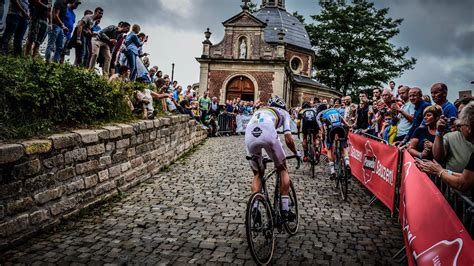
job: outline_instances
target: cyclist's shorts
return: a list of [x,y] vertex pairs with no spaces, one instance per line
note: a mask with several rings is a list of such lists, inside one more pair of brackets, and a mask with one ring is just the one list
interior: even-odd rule
[[303,121],[302,124],[302,132],[303,134],[307,134],[311,132],[312,133],[317,135],[319,132],[319,126],[315,119],[314,121]]
[[255,124],[248,125],[246,129],[245,140],[247,155],[257,157],[257,161],[249,161],[251,166],[252,170],[257,171],[259,170],[259,164],[261,170],[263,167],[262,158],[262,149],[264,149],[270,158],[274,163],[276,168],[283,165],[286,157],[283,147],[280,141],[276,130],[274,124],[270,123],[259,123]]
[[335,138],[336,134],[337,135],[341,142],[341,144],[344,148],[346,146],[347,140],[347,134],[346,130],[342,127],[338,126],[331,128],[328,130],[328,134],[326,136],[326,144],[328,148],[332,148],[332,143],[334,142]]

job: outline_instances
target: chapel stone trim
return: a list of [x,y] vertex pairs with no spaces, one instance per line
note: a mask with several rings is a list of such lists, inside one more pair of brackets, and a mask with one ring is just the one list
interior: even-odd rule
[[[341,97],[340,93],[312,79],[312,64],[316,57],[311,45],[306,29],[296,18],[286,11],[285,0],[262,0],[261,9],[253,13],[249,13],[248,0],[243,0],[242,11],[222,23],[224,27],[224,35],[221,41],[214,45],[208,40],[211,34],[209,30],[205,32],[206,39],[203,43],[203,55],[196,60],[201,64],[199,91],[201,95],[206,90],[219,99],[220,104],[224,104],[227,97],[227,88],[232,79],[239,76],[246,77],[253,83],[255,94],[253,98],[265,101],[273,95],[278,95],[284,98],[289,106],[300,106],[302,100],[316,96]],[[292,58],[298,58],[299,64],[296,70],[292,70],[291,63]],[[237,92],[232,88],[232,97]],[[241,43],[245,39],[245,46]],[[249,96],[246,90],[245,97]],[[236,85],[239,87],[248,85]]]

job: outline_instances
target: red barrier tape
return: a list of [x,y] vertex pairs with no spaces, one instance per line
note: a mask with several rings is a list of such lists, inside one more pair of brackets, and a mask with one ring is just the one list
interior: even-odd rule
[[402,226],[405,245],[409,265],[474,265],[474,242],[444,197],[426,174],[423,173],[415,166],[413,157],[409,153],[405,151],[404,155],[400,196],[400,222]]
[[349,136],[349,140],[351,144],[349,155],[352,174],[379,199],[384,205],[388,207],[393,215],[395,198],[395,192],[397,181],[397,168],[399,156],[399,151],[396,147],[392,147],[379,142],[356,134],[350,133]]

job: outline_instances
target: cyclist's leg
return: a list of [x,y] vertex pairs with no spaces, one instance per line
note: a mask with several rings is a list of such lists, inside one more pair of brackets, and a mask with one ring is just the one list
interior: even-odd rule
[[326,133],[326,145],[328,150],[327,151],[328,161],[328,165],[330,172],[331,179],[335,177],[335,166],[334,161],[335,159],[333,147],[334,137],[332,133],[332,130],[327,130]]
[[303,129],[302,133],[303,135],[303,139],[302,143],[304,154],[304,161],[307,161],[308,153],[308,139],[307,139],[308,137],[307,132]]
[[[262,149],[265,142],[264,135],[263,137],[264,132],[262,130],[261,135],[255,135],[251,134],[253,127],[257,128],[253,124],[249,129],[245,136],[246,152],[249,157],[254,157],[254,160],[250,160],[249,163],[254,175],[254,176],[251,188],[253,194],[255,192],[260,192],[261,188],[261,178],[263,175],[263,164]],[[261,131],[261,127],[257,130]]]
[[312,136],[313,136],[313,145],[315,152],[319,152],[319,144],[320,146],[319,139],[319,133],[317,129]]
[[261,184],[262,186],[261,179],[263,175],[263,174],[260,169],[264,169],[263,168],[262,158],[261,149],[260,152],[249,153],[248,152],[249,156],[254,156],[256,160],[253,160],[249,161],[251,168],[253,172],[254,176],[252,183],[251,190],[252,193],[259,192],[261,191]]
[[[287,167],[286,160],[286,155],[283,148],[282,144],[279,139],[275,136],[272,143],[269,147],[265,147],[266,152],[273,161],[278,173],[280,177],[280,192],[282,200],[281,205],[282,203],[282,211],[289,211],[288,201],[289,203],[289,197],[290,179]],[[276,130],[275,133],[276,136]]]
[[341,141],[341,144],[343,149],[343,153],[345,165],[347,168],[349,165],[349,151],[347,143],[347,133],[345,129],[343,128],[340,129],[339,137]]

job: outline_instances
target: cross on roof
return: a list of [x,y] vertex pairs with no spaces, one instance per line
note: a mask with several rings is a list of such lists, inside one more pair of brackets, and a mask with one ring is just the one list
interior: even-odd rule
[[246,9],[250,8],[249,7],[248,3],[249,4],[250,1],[251,3],[251,0],[242,0],[242,1],[244,4],[243,8]]

